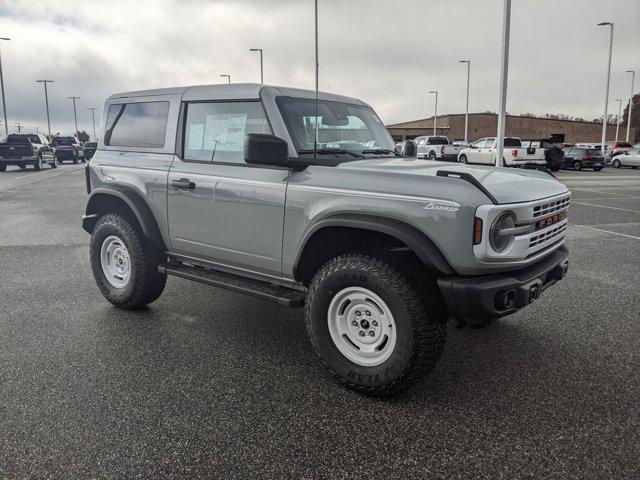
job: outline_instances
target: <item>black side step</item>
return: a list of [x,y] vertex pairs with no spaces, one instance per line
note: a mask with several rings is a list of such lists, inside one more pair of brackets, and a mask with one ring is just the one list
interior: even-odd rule
[[288,307],[303,307],[305,300],[305,292],[300,291],[282,286],[225,272],[179,263],[172,262],[158,266],[158,272],[167,274],[237,292],[273,301]]

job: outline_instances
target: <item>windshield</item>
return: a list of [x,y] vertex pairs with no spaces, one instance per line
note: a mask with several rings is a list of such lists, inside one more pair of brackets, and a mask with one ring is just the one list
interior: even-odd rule
[[[342,102],[319,100],[316,113],[315,99],[308,99],[288,97],[278,97],[277,102],[284,120],[298,153],[307,154],[313,154],[317,125],[317,150],[336,150],[336,155],[344,155],[356,158],[362,154],[386,154],[391,153],[395,147],[393,139],[377,115],[370,107]],[[377,152],[368,152],[373,150]]]

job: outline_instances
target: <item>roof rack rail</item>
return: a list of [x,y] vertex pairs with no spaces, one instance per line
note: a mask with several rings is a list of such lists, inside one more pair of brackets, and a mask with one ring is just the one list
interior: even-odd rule
[[471,174],[465,172],[461,172],[444,170],[438,170],[435,176],[453,178],[457,178],[468,182],[475,186],[479,190],[487,196],[491,201],[495,205],[499,204],[496,198]]

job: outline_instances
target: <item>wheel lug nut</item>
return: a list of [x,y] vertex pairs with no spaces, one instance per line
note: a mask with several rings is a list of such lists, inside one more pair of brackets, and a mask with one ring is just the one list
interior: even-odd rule
[[362,315],[360,311],[356,311],[355,314],[358,318],[359,317]]
[[371,316],[371,312],[370,311],[366,311],[365,314],[368,318],[369,317]]
[[358,326],[358,322],[354,320],[352,321],[352,325],[357,327]]
[[359,333],[360,336],[363,337],[365,336],[365,332],[362,330],[360,330]]
[[375,336],[375,332],[374,331],[370,331],[369,334],[371,337]]
[[373,322],[372,320],[372,324],[375,328],[376,327],[378,326],[378,322],[374,320]]

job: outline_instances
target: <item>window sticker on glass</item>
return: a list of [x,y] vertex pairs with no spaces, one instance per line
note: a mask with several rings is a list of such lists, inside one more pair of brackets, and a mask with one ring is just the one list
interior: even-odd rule
[[203,149],[204,141],[204,124],[193,124],[189,126],[189,131],[188,140],[187,144],[189,149]]
[[247,121],[247,114],[219,114],[217,115],[207,115],[204,133],[204,148],[208,150],[215,150],[219,148],[226,151],[239,151],[243,149],[243,145]]

